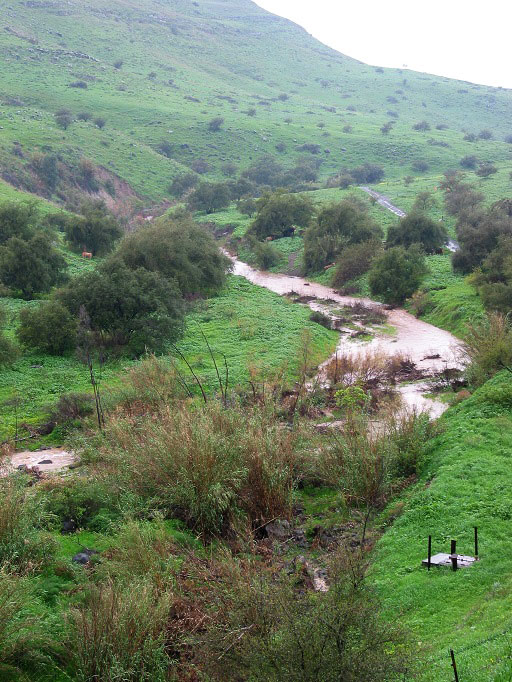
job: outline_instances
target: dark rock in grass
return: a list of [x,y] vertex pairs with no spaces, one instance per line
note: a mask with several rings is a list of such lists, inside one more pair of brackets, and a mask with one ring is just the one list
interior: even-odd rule
[[72,562],[84,565],[91,563],[92,556],[100,553],[93,549],[82,548],[84,549],[72,557]]
[[75,521],[71,519],[68,519],[63,521],[61,529],[61,533],[64,534],[72,533],[76,531],[77,529],[77,525]]
[[265,527],[266,534],[269,539],[275,540],[279,542],[283,542],[290,537],[290,523],[285,519],[278,519],[267,524]]

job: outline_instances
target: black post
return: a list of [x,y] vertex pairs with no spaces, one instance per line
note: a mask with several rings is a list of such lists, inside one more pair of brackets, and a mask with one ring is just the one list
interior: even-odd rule
[[454,680],[455,682],[459,682],[459,680],[456,663],[455,659],[454,652],[451,648],[450,653],[452,662],[451,665],[454,671]]
[[474,544],[475,550],[474,548],[475,554],[475,558],[478,558],[478,531],[477,527],[474,527]]
[[431,565],[431,535],[429,535],[428,538],[428,553],[427,566],[427,570],[430,571]]
[[458,567],[457,562],[456,545],[456,541],[452,539],[451,542],[451,554],[450,556],[453,570],[456,571]]

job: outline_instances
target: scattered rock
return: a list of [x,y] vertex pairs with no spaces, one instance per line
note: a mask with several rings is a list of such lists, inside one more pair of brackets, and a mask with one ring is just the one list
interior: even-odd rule
[[72,562],[84,565],[91,563],[91,557],[100,553],[97,550],[84,548],[83,550],[72,557]]
[[265,530],[268,538],[280,542],[284,542],[289,538],[291,533],[289,520],[284,519],[278,519],[269,523],[265,526]]
[[46,460],[40,460],[42,461],[38,462],[39,465],[52,464],[53,462],[53,461],[49,459],[44,459]]

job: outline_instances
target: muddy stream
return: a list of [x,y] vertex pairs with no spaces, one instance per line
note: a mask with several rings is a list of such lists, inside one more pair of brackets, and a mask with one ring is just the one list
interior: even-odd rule
[[[344,296],[327,286],[313,282],[309,283],[304,278],[260,271],[226,253],[233,262],[233,274],[242,276],[254,284],[261,286],[281,295],[286,295],[292,293],[313,299],[307,302],[310,308],[326,312],[326,305],[348,306],[358,303],[384,311],[387,317],[386,326],[375,326],[371,329],[373,336],[370,341],[355,341],[346,334],[341,333],[336,352],[356,354],[370,350],[378,350],[388,355],[401,354],[410,358],[418,369],[426,375],[432,375],[448,368],[462,369],[461,342],[448,332],[420,320],[402,309],[385,310],[382,304],[369,299]],[[428,411],[433,419],[443,414],[448,405],[424,396],[428,389],[424,382],[402,383],[398,388],[405,405],[423,411]]]

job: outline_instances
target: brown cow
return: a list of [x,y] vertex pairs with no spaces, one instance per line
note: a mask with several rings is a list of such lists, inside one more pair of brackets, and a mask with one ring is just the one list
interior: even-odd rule
[[83,251],[81,255],[82,255],[83,258],[92,259],[93,255],[91,252]]

